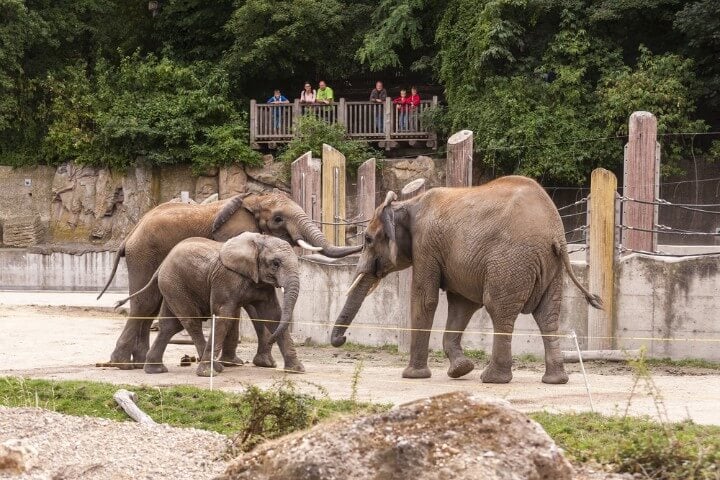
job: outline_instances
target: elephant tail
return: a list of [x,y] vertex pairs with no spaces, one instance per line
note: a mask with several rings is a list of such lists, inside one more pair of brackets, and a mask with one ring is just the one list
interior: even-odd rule
[[97,300],[99,300],[109,287],[116,273],[120,260],[120,258],[125,256],[125,242],[123,241],[115,256],[113,268],[109,278],[103,289],[97,297]]
[[134,297],[142,293],[153,286],[157,286],[158,279],[160,267],[155,272],[152,277],[149,281],[143,288],[123,299],[116,302],[114,308],[118,308]]
[[597,309],[603,309],[603,301],[599,296],[591,293],[581,284],[575,275],[572,268],[567,250],[566,243],[555,240],[553,243],[553,247],[554,253],[560,257],[569,276],[573,282],[581,291],[590,305]]

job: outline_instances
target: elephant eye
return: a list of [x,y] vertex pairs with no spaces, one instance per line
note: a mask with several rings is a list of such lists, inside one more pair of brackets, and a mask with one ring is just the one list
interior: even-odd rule
[[366,235],[365,238],[365,243],[367,244],[371,244],[372,242],[372,238],[368,235]]
[[276,259],[274,259],[273,261],[272,259],[272,264],[275,268],[279,268],[281,263],[280,260]]
[[283,219],[281,216],[275,216],[274,219],[275,222],[278,223],[282,223]]

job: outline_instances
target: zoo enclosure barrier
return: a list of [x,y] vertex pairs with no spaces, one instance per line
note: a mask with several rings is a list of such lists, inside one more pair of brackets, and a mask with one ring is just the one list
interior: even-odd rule
[[394,148],[401,142],[413,146],[423,144],[430,148],[437,148],[437,136],[426,123],[426,112],[438,106],[438,96],[433,96],[431,100],[422,100],[418,107],[398,110],[389,97],[383,104],[366,101],[347,101],[343,98],[332,104],[302,104],[296,99],[293,103],[281,104],[263,104],[251,99],[250,106],[250,145],[258,150],[262,144],[274,149],[279,144],[287,143],[295,137],[295,128],[299,119],[307,114],[331,124],[338,124],[344,126],[348,137],[359,141],[378,142],[379,146],[388,149]]

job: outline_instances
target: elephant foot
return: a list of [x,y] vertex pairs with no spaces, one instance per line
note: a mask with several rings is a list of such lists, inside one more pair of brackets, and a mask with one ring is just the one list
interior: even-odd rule
[[144,365],[144,369],[145,373],[150,374],[156,374],[169,372],[167,368],[164,364],[160,363],[147,363]]
[[473,362],[467,358],[463,357],[457,361],[452,363],[448,370],[447,375],[452,378],[459,378],[469,373],[473,370],[475,366]]
[[509,383],[512,378],[512,373],[510,368],[499,368],[491,363],[492,364],[488,365],[481,375],[481,381],[484,383],[495,383],[499,384],[504,383]]
[[552,384],[565,384],[568,382],[569,378],[567,374],[564,370],[558,370],[560,371],[547,372],[543,375],[542,380],[543,383]]
[[[201,361],[198,365],[196,372],[197,375],[203,377],[210,377],[211,373],[210,362],[208,361]],[[214,369],[216,374],[221,373],[224,369],[224,368],[221,362],[213,362]]]
[[253,360],[253,364],[259,367],[270,368],[276,368],[276,363],[271,354],[269,352],[262,354],[256,354]]
[[287,363],[286,363],[283,370],[288,373],[303,373],[305,372],[305,368],[302,363],[298,360],[297,359],[291,362]]
[[[131,370],[135,368],[135,365],[132,359],[130,354],[119,353],[117,352],[113,352],[110,361],[105,363],[99,364],[97,366],[104,367],[112,367],[117,368],[123,370]],[[144,367],[141,364],[140,368]]]
[[427,366],[422,368],[417,368],[409,366],[404,369],[402,376],[404,378],[412,378],[416,379],[423,378],[431,378],[431,371]]
[[221,357],[219,361],[223,366],[228,367],[232,367],[241,366],[245,363],[239,357],[235,356],[234,357],[230,359]]

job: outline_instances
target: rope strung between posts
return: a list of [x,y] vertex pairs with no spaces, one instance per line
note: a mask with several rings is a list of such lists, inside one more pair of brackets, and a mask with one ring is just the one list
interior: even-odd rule
[[620,225],[615,228],[625,230],[629,230],[653,233],[671,234],[678,235],[690,235],[713,236],[720,236],[720,233],[705,232],[701,232],[685,230],[674,229],[670,227],[663,225],[654,225],[659,228],[651,229],[647,229],[639,227],[633,227],[625,225]]
[[620,253],[625,253],[625,252],[642,254],[644,255],[666,257],[684,258],[688,257],[707,256],[715,256],[720,255],[720,251],[716,252],[709,252],[686,254],[676,254],[661,252],[652,252],[643,250],[639,250],[631,249],[627,248],[622,245],[618,245],[618,249]]
[[[350,329],[359,329],[404,332],[451,333],[475,335],[502,336],[516,336],[558,338],[567,338],[572,332],[552,333],[526,332],[497,332],[490,330],[460,330],[429,328],[417,328],[361,323],[354,322],[346,327]],[[665,337],[630,337],[577,335],[582,339],[603,339],[623,341],[629,340],[676,342],[720,343],[720,338],[687,338]],[[292,321],[294,325],[318,326],[328,328],[332,328],[335,324],[329,323],[302,321]],[[131,316],[123,318],[130,320],[174,319],[177,317],[137,317]],[[232,317],[215,315],[216,320],[229,320],[236,321],[245,320],[245,317]],[[254,322],[278,324],[281,320],[250,318]],[[192,319],[209,320],[213,317],[211,316],[179,317],[185,319]],[[68,318],[61,315],[43,315],[41,319],[52,318]],[[117,320],[117,318],[99,317],[104,320]]]
[[[568,209],[581,204],[587,203],[589,197],[585,197],[571,204],[558,208],[557,209],[558,212]],[[551,187],[554,188],[560,188],[558,187]]]
[[586,215],[588,211],[584,210],[579,212],[563,215],[559,216],[562,218],[567,218],[582,215]]
[[588,228],[588,225],[583,225],[581,226],[576,228],[565,232],[563,233],[566,235],[576,232],[581,231],[585,232]]
[[[673,203],[663,199],[657,199],[653,201],[645,201],[623,196],[624,197],[620,197],[620,201],[625,202],[630,202],[648,205],[667,206],[695,212],[715,214],[720,215],[720,211],[703,209],[709,207],[720,207],[720,204],[683,204]],[[705,207],[703,208],[697,208],[699,207]]]

